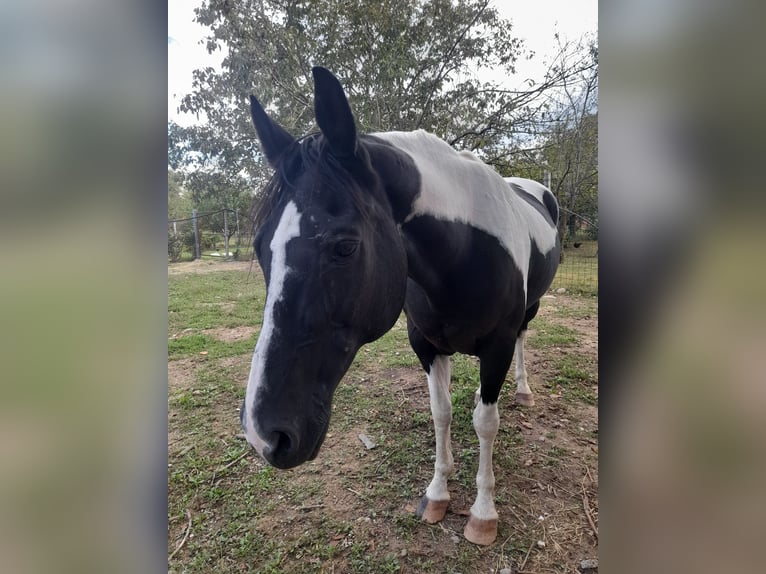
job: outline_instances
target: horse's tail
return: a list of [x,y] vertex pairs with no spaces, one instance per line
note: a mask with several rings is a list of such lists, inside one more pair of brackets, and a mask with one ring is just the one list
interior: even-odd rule
[[553,193],[546,187],[543,195],[542,200],[545,206],[550,214],[555,226],[558,226],[559,210],[558,204],[556,199]]
[[[540,183],[536,181],[523,178],[514,178],[506,177],[505,180],[515,192],[523,197],[533,197],[536,203],[545,207],[552,221],[554,227],[557,228],[559,217],[559,207],[556,199],[552,191]],[[544,215],[541,208],[541,215]]]

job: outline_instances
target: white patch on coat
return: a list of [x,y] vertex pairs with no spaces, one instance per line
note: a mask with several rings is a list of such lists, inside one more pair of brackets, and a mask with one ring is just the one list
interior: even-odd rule
[[441,501],[450,499],[447,483],[448,478],[452,475],[454,468],[454,460],[451,452],[450,427],[452,416],[452,407],[450,393],[450,357],[445,355],[440,355],[435,357],[427,377],[432,415],[435,429],[436,453],[434,476],[426,491],[426,495],[430,501]]
[[497,520],[498,516],[494,502],[494,494],[495,480],[493,470],[493,444],[499,428],[499,415],[497,403],[485,404],[480,400],[474,409],[473,418],[474,427],[479,440],[479,464],[476,478],[477,494],[475,501],[471,508],[472,517],[483,520]]
[[546,192],[549,192],[548,188],[536,181],[523,178],[513,177],[505,177],[504,179],[509,185],[514,184],[520,186],[525,191],[537,199],[540,203],[544,205],[543,198]]
[[528,385],[527,378],[527,372],[525,367],[524,350],[524,345],[526,334],[526,330],[520,332],[516,339],[514,356],[515,354],[515,377],[517,385],[517,393],[526,394],[531,395],[531,390]]
[[[421,189],[405,222],[419,215],[429,215],[443,220],[468,224],[497,237],[523,275],[525,294],[527,281],[532,238],[544,255],[555,247],[556,231],[540,213],[511,189],[508,182],[490,167],[473,156],[459,152],[437,137],[422,130],[412,132],[386,132],[373,134],[410,155],[421,175]],[[511,178],[513,182],[527,190],[536,197],[542,198],[539,188],[545,189],[541,184],[520,178]]]
[[277,329],[274,323],[274,307],[282,299],[285,280],[290,271],[286,259],[287,244],[292,239],[300,235],[300,222],[301,216],[294,202],[290,200],[285,207],[270,243],[271,255],[270,275],[261,331],[253,355],[245,400],[244,431],[247,439],[261,455],[266,444],[258,434],[252,416],[259,397],[259,391],[264,382],[264,372],[272,338]]

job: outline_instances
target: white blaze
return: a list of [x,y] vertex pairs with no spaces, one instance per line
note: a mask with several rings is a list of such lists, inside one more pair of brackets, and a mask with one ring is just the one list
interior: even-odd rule
[[286,257],[287,245],[290,240],[300,235],[300,220],[301,216],[294,202],[290,200],[284,209],[270,244],[271,256],[270,276],[261,331],[253,355],[245,400],[244,429],[246,438],[257,450],[261,454],[266,443],[257,434],[252,416],[256,404],[259,399],[259,391],[264,382],[263,378],[265,363],[267,359],[271,342],[275,331],[274,318],[274,307],[282,298],[285,280],[290,270],[287,266]]

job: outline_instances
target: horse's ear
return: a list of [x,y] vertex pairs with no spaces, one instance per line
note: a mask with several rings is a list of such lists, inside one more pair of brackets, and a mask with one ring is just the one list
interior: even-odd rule
[[277,162],[282,154],[295,140],[292,136],[268,116],[258,100],[251,94],[250,99],[251,116],[264,152],[268,161],[272,167],[276,167]]
[[327,139],[335,155],[341,158],[353,156],[356,150],[357,138],[354,118],[348,101],[340,83],[334,75],[326,69],[321,67],[313,67],[312,72],[315,86],[315,114],[318,126],[323,134]]

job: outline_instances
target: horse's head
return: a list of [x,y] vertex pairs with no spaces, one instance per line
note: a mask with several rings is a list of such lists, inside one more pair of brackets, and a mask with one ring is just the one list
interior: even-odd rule
[[316,121],[322,133],[297,141],[269,117],[256,99],[251,97],[251,114],[266,157],[276,172],[266,189],[253,246],[267,282],[267,295],[260,335],[255,348],[241,419],[246,438],[271,465],[287,469],[316,457],[328,429],[333,393],[361,346],[383,335],[395,322],[403,306],[406,283],[406,254],[381,182],[357,133],[351,109],[339,81],[324,68],[314,68]]

